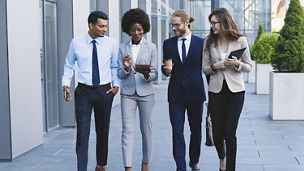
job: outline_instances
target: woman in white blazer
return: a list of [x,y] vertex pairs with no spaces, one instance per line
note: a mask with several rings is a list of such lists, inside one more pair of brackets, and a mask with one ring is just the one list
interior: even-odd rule
[[[120,45],[119,54],[119,63],[118,76],[121,80],[121,101],[122,123],[122,149],[124,166],[126,171],[132,171],[132,157],[134,132],[134,128],[137,106],[139,110],[140,129],[142,136],[142,145],[143,153],[141,169],[143,171],[148,171],[151,159],[152,143],[152,115],[155,103],[152,82],[156,80],[158,76],[157,67],[157,53],[156,46],[152,43],[144,39],[142,36],[150,30],[150,23],[148,15],[142,9],[136,8],[138,9],[132,9],[128,11],[123,15],[121,24],[123,32],[127,33],[132,38]],[[139,70],[135,71],[136,64],[147,65],[151,65],[147,70]]]
[[[248,44],[246,39],[239,31],[229,12],[224,8],[217,8],[209,16],[210,27],[210,32],[205,41],[203,53],[203,71],[206,75],[210,75],[210,80],[208,89],[209,93],[209,110],[211,114],[214,142],[220,161],[220,171],[235,171],[236,154],[237,146],[236,130],[238,125],[239,118],[241,113],[244,101],[245,89],[243,78],[241,72],[250,72],[251,68],[251,59]],[[234,55],[231,59],[227,58],[231,51],[247,47],[239,60]]]

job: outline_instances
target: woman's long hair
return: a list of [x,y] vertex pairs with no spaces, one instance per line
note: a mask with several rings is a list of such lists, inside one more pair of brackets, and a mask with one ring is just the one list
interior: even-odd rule
[[214,43],[215,46],[218,46],[218,40],[219,36],[222,36],[226,38],[227,40],[232,41],[236,40],[240,37],[243,36],[239,31],[236,24],[235,23],[232,18],[232,17],[226,8],[217,8],[208,16],[209,22],[211,22],[211,18],[212,16],[216,16],[221,25],[221,30],[219,34],[214,34],[213,30],[210,26],[210,32],[208,36],[207,37],[206,46],[206,50],[209,51],[211,45]]

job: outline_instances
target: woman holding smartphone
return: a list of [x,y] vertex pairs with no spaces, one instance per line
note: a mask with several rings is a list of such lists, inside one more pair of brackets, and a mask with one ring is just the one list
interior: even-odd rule
[[[251,68],[251,59],[248,44],[246,38],[239,31],[229,12],[224,8],[217,8],[208,17],[210,24],[210,32],[205,41],[203,53],[203,71],[206,75],[210,75],[210,80],[208,89],[209,93],[209,103],[208,107],[211,114],[214,143],[220,160],[220,171],[235,171],[237,146],[236,130],[244,102],[245,88],[243,77],[241,72],[250,72]],[[234,55],[232,58],[228,58],[231,51],[232,51],[247,47],[239,60]]]
[[[149,171],[149,164],[151,160],[152,146],[152,115],[155,103],[154,96],[154,90],[151,82],[156,80],[158,76],[157,67],[157,52],[155,44],[152,43],[143,38],[143,35],[150,31],[150,23],[148,15],[142,10],[137,8],[127,11],[123,16],[121,25],[123,31],[131,37],[129,40],[120,45],[119,54],[119,63],[118,76],[121,80],[121,101],[122,123],[122,146],[123,160],[125,171],[132,171],[132,158],[134,130],[137,106],[139,110],[140,129],[142,136],[142,147],[143,155],[141,169],[143,171]],[[137,66],[147,66],[140,68]]]

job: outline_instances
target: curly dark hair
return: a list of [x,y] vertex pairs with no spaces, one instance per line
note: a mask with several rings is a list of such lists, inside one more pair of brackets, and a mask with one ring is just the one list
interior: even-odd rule
[[125,12],[122,18],[121,27],[122,27],[122,31],[128,34],[129,36],[130,29],[133,24],[137,23],[141,25],[144,31],[144,34],[150,31],[150,22],[149,17],[146,12],[139,8],[134,8],[136,9],[130,9],[129,11]]

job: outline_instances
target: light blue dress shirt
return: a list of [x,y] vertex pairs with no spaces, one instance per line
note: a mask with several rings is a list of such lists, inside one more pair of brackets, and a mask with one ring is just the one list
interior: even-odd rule
[[[66,56],[66,63],[64,66],[64,73],[62,79],[62,86],[69,86],[74,73],[74,66],[76,61],[78,66],[76,77],[76,81],[88,85],[92,85],[92,56],[93,46],[92,39],[88,33],[87,34],[77,37],[72,40],[70,44],[69,50]],[[105,37],[101,37],[95,38],[96,42],[98,61],[100,80],[100,85],[106,84],[108,83],[112,83],[112,86],[118,86],[119,88],[120,81],[117,75],[118,63],[118,46],[115,40],[107,36],[103,36]]]

